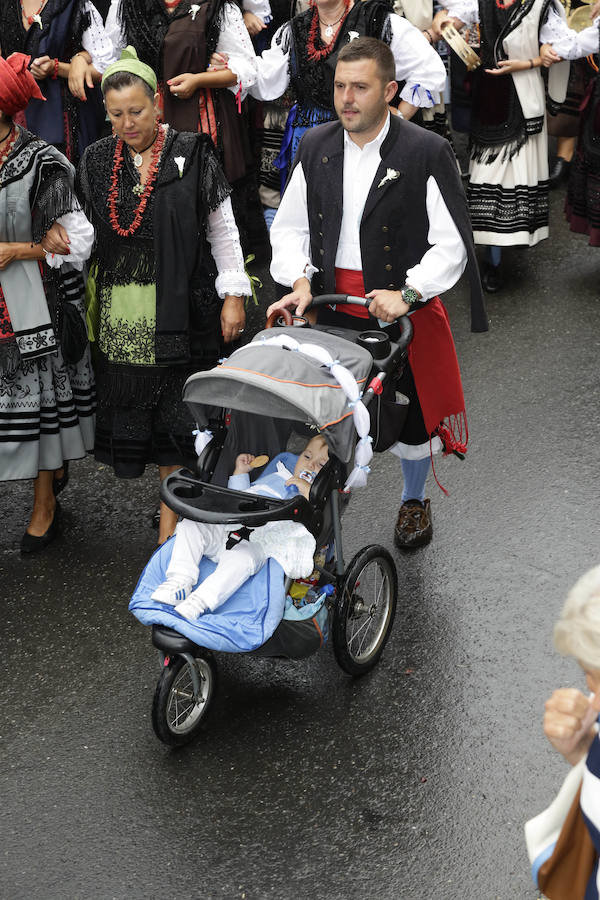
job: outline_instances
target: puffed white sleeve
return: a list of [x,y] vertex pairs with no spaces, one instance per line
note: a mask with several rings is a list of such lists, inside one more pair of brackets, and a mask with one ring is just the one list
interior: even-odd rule
[[111,40],[107,34],[100,15],[91,0],[86,0],[85,10],[90,16],[90,23],[83,33],[82,38],[82,48],[89,53],[94,67],[101,73],[115,60],[115,51]]
[[479,11],[478,0],[449,0],[444,5],[450,17],[458,19],[468,26],[472,26],[479,23]]
[[562,58],[571,60],[584,57],[599,52],[599,37],[600,33],[597,22],[591,25],[579,33],[569,28],[564,18],[557,13],[554,8],[550,7],[547,18],[540,30],[540,44],[549,43]]
[[107,16],[104,27],[107,35],[112,44],[114,57],[112,61],[115,61],[119,59],[121,51],[126,47],[127,43],[123,27],[119,13],[120,0],[111,0],[111,4]]
[[318,269],[312,265],[310,257],[310,237],[307,201],[307,187],[302,165],[298,163],[295,167],[282,197],[281,202],[272,224],[270,234],[272,249],[271,274],[274,280],[282,285],[291,287],[300,277],[306,277],[310,280]]
[[276,100],[284,94],[289,85],[289,23],[284,23],[273,36],[270,47],[263,51],[261,55],[256,58],[257,66],[257,79],[255,84],[250,90],[250,95],[262,101]]
[[243,0],[242,5],[243,12],[250,12],[257,16],[266,24],[272,20],[272,12],[269,0]]
[[76,269],[81,271],[91,252],[94,239],[94,229],[81,208],[65,214],[57,219],[58,223],[63,226],[67,233],[70,243],[70,253],[64,256],[49,253],[45,253],[45,261],[50,268],[59,268],[65,263],[69,263]]
[[208,214],[207,221],[207,238],[217,267],[218,275],[215,283],[215,287],[219,297],[223,299],[227,295],[251,295],[251,288],[249,279],[245,272],[243,255],[239,239],[239,235],[229,196],[216,209]]
[[237,5],[230,3],[226,3],[223,9],[223,17],[215,52],[228,54],[228,67],[237,77],[236,83],[227,88],[237,95],[239,91],[242,101],[252,86],[256,83],[257,75],[256,57],[251,40],[243,20],[242,13]]
[[426,192],[426,207],[429,221],[428,242],[431,245],[418,264],[406,271],[406,283],[420,292],[424,300],[430,299],[448,290],[458,281],[466,266],[467,260],[467,252],[459,232],[450,214],[434,177],[428,176]]
[[404,18],[392,13],[390,17],[392,36],[390,47],[395,59],[397,80],[404,81],[405,85],[401,92],[401,99],[415,106],[429,108],[441,101],[440,93],[445,89],[446,73],[441,58],[422,33]]

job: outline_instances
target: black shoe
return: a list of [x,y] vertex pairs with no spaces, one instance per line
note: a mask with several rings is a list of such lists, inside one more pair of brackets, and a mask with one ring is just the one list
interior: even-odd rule
[[490,263],[486,262],[483,267],[481,280],[483,288],[487,293],[496,293],[500,291],[504,284],[504,280],[502,276],[500,265],[495,266]]
[[63,475],[59,478],[54,477],[53,482],[53,492],[55,497],[59,495],[66,487],[69,481],[69,464],[67,460],[63,464]]
[[26,530],[21,540],[20,550],[22,554],[36,553],[44,549],[57,535],[59,531],[59,521],[60,507],[57,500],[53,518],[45,534],[38,536],[31,535]]
[[556,161],[549,176],[549,187],[552,189],[558,187],[562,182],[567,180],[568,178],[571,165],[571,162],[561,157],[557,157]]

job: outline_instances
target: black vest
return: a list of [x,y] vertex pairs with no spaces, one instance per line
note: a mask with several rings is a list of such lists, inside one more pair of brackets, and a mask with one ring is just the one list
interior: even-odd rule
[[[380,147],[381,160],[366,201],[360,227],[360,240],[365,290],[383,289],[398,290],[404,286],[406,271],[418,263],[430,247],[428,240],[429,221],[426,206],[427,179],[433,175],[466,247],[468,257],[467,270],[471,287],[471,326],[473,331],[487,331],[487,319],[484,307],[467,204],[454,155],[448,141],[392,114],[388,134]],[[307,183],[307,198],[312,262],[319,270],[312,278],[313,295],[335,293],[335,261],[341,225],[343,192],[343,130],[340,122],[331,122],[309,130],[303,137],[294,164],[301,162]]]

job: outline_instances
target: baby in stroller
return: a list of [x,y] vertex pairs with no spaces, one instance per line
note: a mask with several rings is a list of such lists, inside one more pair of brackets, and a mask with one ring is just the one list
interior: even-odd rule
[[[223,603],[272,556],[281,564],[286,574],[292,578],[305,577],[312,571],[315,540],[302,524],[289,522],[272,522],[240,537],[233,525],[208,525],[183,518],[177,525],[171,559],[166,572],[168,578],[152,593],[152,600],[176,607],[175,611],[188,620],[194,621],[205,612],[215,610]],[[308,498],[312,482],[328,460],[328,448],[323,436],[317,435],[308,442],[298,456],[287,453],[277,455],[263,475],[251,484],[249,476],[255,456],[247,453],[237,455],[234,471],[228,482],[228,488],[287,500],[298,493]],[[199,576],[199,565],[203,555],[217,563],[217,568],[193,591]],[[294,464],[293,473],[287,467]]]

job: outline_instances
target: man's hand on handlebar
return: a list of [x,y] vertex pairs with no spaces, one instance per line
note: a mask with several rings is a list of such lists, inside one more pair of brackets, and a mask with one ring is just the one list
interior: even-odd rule
[[288,309],[296,315],[301,316],[312,301],[312,295],[310,287],[310,283],[307,278],[303,277],[295,281],[292,287],[292,292],[286,295],[278,301],[270,305],[267,311],[267,318],[269,318],[273,313],[283,309]]
[[369,292],[366,297],[370,299],[369,312],[372,316],[388,323],[394,322],[398,318],[409,312],[410,306],[403,299],[400,291],[395,291],[382,289]]

